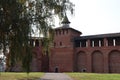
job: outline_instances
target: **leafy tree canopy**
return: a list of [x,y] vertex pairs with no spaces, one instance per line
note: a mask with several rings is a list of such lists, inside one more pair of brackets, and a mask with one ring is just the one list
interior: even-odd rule
[[54,32],[52,28],[54,25],[54,16],[58,15],[60,19],[65,16],[66,11],[69,10],[72,14],[73,12],[73,4],[68,0],[0,0],[0,47],[3,48],[4,54],[8,53],[6,52],[7,48],[9,48],[9,59],[10,66],[14,66],[14,64],[18,61],[22,61],[23,65],[23,68],[28,72],[30,71],[30,67],[29,66],[32,58],[31,47],[28,41],[30,41],[29,40],[35,32],[34,31],[32,27],[34,26],[35,27],[39,30],[40,34],[43,34],[45,43],[45,48],[46,48],[50,47],[48,45],[49,42],[52,38],[52,36],[51,36],[53,33]]

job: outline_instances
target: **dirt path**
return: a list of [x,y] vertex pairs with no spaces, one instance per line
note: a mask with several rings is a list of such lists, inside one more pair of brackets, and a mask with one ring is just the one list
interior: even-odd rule
[[63,73],[45,73],[45,75],[39,80],[72,80],[72,78],[67,75]]

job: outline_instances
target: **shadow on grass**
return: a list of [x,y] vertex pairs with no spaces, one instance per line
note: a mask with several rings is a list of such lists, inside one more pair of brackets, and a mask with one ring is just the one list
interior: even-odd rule
[[21,79],[16,79],[19,80],[42,80],[38,77],[33,77],[29,78],[26,77]]
[[31,77],[33,78],[29,78],[19,79],[16,80],[53,80],[51,79],[44,79],[36,77]]

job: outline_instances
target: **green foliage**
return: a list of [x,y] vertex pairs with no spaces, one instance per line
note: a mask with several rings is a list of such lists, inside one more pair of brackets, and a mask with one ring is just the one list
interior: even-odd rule
[[75,80],[119,80],[120,79],[120,75],[118,74],[106,74],[108,73],[104,74],[102,74],[98,73],[100,74],[96,73],[65,73],[67,74],[73,78]]
[[[8,57],[9,64],[8,65],[12,67],[19,61],[23,64],[24,65],[22,65],[25,71],[29,73],[30,69],[30,66],[29,66],[32,59],[32,46],[30,46],[29,41],[31,39],[32,35],[37,33],[33,30],[33,27],[36,27],[38,30],[40,35],[41,33],[44,37],[43,41],[44,43],[44,48],[45,52],[48,51],[50,42],[52,41],[53,37],[54,31],[52,28],[54,25],[54,16],[58,15],[60,19],[65,16],[66,10],[69,10],[72,14],[73,12],[73,4],[67,0],[0,0],[0,43],[2,44],[0,44],[4,49],[4,54],[7,55]],[[7,54],[6,49],[8,46],[10,51],[8,55]]]
[[28,75],[25,73],[24,72],[22,73],[8,72],[2,72],[0,76],[0,80],[39,80],[41,76],[42,77],[44,74],[45,73],[36,72],[32,72]]

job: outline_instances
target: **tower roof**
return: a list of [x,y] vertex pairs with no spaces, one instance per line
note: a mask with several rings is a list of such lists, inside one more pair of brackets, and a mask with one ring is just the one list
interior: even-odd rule
[[62,22],[62,24],[70,24],[70,20],[69,22],[68,18],[66,14]]
[[62,27],[64,26],[55,28],[55,30],[67,29],[72,30],[81,34],[83,33],[73,28],[69,27]]

